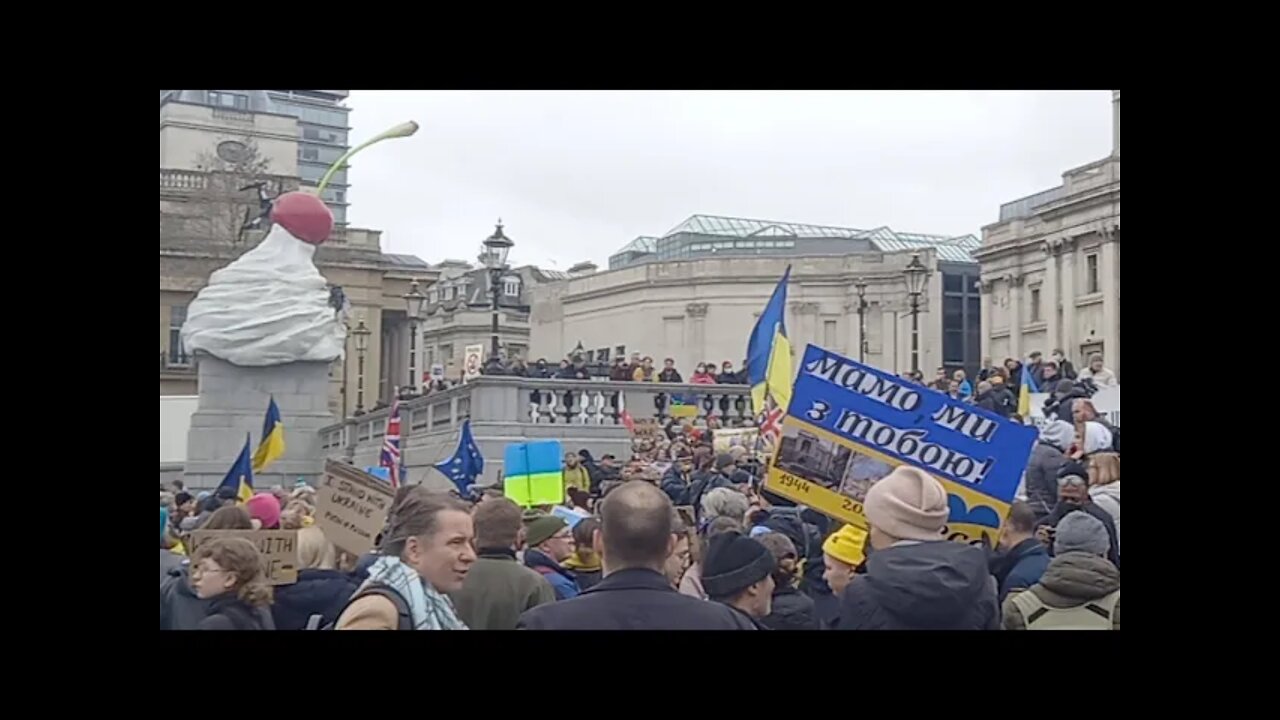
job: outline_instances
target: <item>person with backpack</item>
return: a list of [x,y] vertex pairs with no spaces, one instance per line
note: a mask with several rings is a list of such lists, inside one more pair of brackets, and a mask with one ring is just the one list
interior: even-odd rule
[[336,549],[319,527],[311,526],[297,530],[298,576],[295,583],[278,586],[275,590],[271,611],[277,630],[317,629],[333,624],[361,583],[353,575],[337,569]]
[[467,574],[461,589],[450,593],[460,618],[472,630],[514,630],[522,613],[536,606],[556,602],[555,592],[546,578],[516,560],[516,548],[522,525],[522,509],[507,497],[487,501],[475,507],[473,518],[475,526],[478,558]]
[[272,630],[273,626],[262,622],[258,610],[271,605],[272,589],[263,571],[261,556],[253,543],[241,537],[217,538],[200,545],[192,559],[191,581],[198,597],[209,602],[205,616],[198,624],[198,630]]
[[1106,527],[1096,518],[1078,510],[1067,515],[1059,522],[1054,540],[1054,558],[1048,565],[1040,581],[1025,591],[1011,594],[1003,603],[1003,628],[1007,630],[1120,630],[1120,571],[1106,558],[1111,547]]
[[335,630],[467,630],[447,594],[462,589],[467,574],[475,560],[473,520],[466,506],[446,494],[432,493],[419,485],[401,486],[392,502],[377,558],[368,569],[368,577],[339,616]]

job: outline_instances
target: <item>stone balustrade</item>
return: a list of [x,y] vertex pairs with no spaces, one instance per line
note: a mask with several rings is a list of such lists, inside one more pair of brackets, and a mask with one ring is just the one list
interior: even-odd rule
[[[623,423],[624,410],[635,420],[665,421],[674,416],[717,417],[726,424],[736,425],[751,418],[749,387],[738,385],[698,385],[569,380],[482,376],[465,385],[401,403],[401,446],[410,482],[423,482],[440,490],[449,487],[443,476],[428,467],[452,454],[463,421],[471,419],[473,433],[486,460],[485,479],[493,480],[501,470],[503,448],[507,443],[559,438],[567,450],[588,449],[596,456],[609,452],[625,459],[629,454],[630,436]],[[349,419],[321,430],[321,445],[326,456],[362,467],[378,465],[389,408]]]

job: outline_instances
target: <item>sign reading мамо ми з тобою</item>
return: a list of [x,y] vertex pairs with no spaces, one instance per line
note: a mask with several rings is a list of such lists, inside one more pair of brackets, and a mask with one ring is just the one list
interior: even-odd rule
[[947,491],[950,513],[943,537],[964,542],[997,542],[1000,525],[1015,494],[1037,435],[1034,428],[1010,422],[992,413],[810,344],[806,349],[783,425],[781,441],[765,484],[772,491],[861,528],[868,527],[862,504],[869,488],[899,465],[906,464],[922,469],[938,479]]

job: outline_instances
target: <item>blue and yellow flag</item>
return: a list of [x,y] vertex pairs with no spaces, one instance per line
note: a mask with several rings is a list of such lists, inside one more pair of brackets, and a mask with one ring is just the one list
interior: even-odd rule
[[753,413],[758,415],[766,410],[766,396],[773,396],[777,407],[786,408],[790,402],[792,381],[791,362],[791,346],[786,333],[785,318],[787,287],[791,267],[789,265],[750,335],[747,353],[748,382],[752,388]]
[[253,472],[250,457],[250,436],[246,433],[246,441],[242,450],[219,487],[229,487],[236,491],[238,500],[242,503],[247,502],[253,495]]
[[1019,393],[1018,397],[1017,412],[1025,422],[1030,414],[1031,401],[1030,394],[1040,392],[1029,369],[1028,365],[1024,364],[1022,368]]
[[266,413],[261,441],[253,457],[253,472],[260,472],[269,464],[285,454],[284,428],[278,407],[272,396]]

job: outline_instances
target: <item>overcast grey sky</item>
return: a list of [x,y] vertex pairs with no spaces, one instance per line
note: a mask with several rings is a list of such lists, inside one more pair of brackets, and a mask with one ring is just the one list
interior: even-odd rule
[[514,244],[512,262],[562,269],[587,258],[607,268],[607,257],[638,235],[661,235],[694,213],[866,228],[887,225],[895,230],[952,235],[975,233],[997,218],[999,204],[1057,185],[1063,171],[1106,156],[1111,150],[1110,90],[1025,92],[763,91],[352,91],[350,100],[353,145],[406,119],[422,125],[416,136],[379,145],[358,155],[352,163],[349,220],[353,225],[383,230],[384,251],[415,254],[433,263],[448,258],[473,261],[499,216]]

